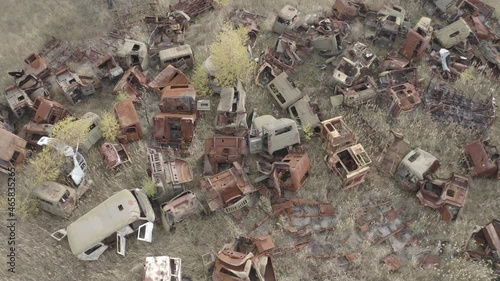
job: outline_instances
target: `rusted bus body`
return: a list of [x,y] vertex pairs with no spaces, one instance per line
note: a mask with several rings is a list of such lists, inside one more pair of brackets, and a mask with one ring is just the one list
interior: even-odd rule
[[186,161],[176,157],[169,152],[166,159],[164,158],[162,153],[150,148],[148,151],[148,158],[150,166],[147,173],[151,176],[153,183],[157,189],[157,193],[153,199],[159,203],[167,202],[184,191],[184,184],[193,180],[193,171],[191,165]]
[[387,96],[384,97],[386,100],[390,107],[389,109],[393,116],[396,117],[400,116],[402,114],[410,112],[415,110],[421,103],[420,95],[413,84],[405,83],[400,85],[392,86],[387,93]]
[[55,80],[61,89],[65,96],[67,100],[71,102],[74,105],[82,100],[84,96],[88,96],[94,94],[100,86],[100,81],[95,80],[91,77],[85,76],[81,76],[67,68],[63,68],[55,73]]
[[446,179],[437,179],[418,182],[417,186],[419,189],[417,196],[421,203],[427,206],[440,211],[444,221],[448,222],[456,220],[464,206],[466,199],[469,187],[468,179],[464,176],[456,174],[452,174],[450,178]]
[[29,109],[33,107],[33,102],[30,98],[25,91],[14,85],[5,88],[5,95],[8,104],[14,114],[15,117],[19,119],[25,114],[27,113]]
[[158,256],[154,257],[146,257],[144,265],[144,273],[142,279],[142,281],[180,281],[182,280],[182,261],[180,258],[176,258],[167,256]]
[[35,53],[32,53],[24,59],[25,67],[25,71],[27,74],[31,74],[39,78],[39,79],[43,79],[49,76],[50,74],[50,68],[48,64],[44,58],[38,53],[34,52]]
[[433,28],[431,25],[431,19],[426,17],[422,17],[413,29],[408,32],[406,39],[403,44],[399,51],[402,56],[408,59],[413,61],[417,61],[421,59],[425,53],[430,42],[431,36],[432,36]]
[[250,182],[246,174],[241,165],[237,162],[232,162],[233,168],[221,172],[215,175],[206,177],[200,181],[200,186],[208,193],[209,199],[208,205],[211,211],[222,210],[226,213],[233,213],[248,205],[250,199],[249,196],[252,193],[257,191]]
[[277,281],[275,274],[270,255],[275,246],[270,235],[254,238],[238,237],[231,243],[224,245],[222,249],[217,253],[213,272],[211,277],[213,281],[255,281],[259,280],[272,281]]
[[165,230],[168,232],[174,228],[176,224],[191,216],[204,212],[204,208],[193,192],[189,191],[185,191],[175,197],[168,202],[163,204],[160,206],[162,215],[162,224]]
[[195,59],[194,55],[190,46],[186,44],[184,44],[159,51],[160,65],[164,67],[171,65],[181,70],[184,70],[193,68],[195,63]]
[[164,113],[194,115],[194,122],[196,119],[196,93],[193,85],[189,84],[182,84],[178,85],[174,85],[168,86],[163,89],[161,97],[159,106],[162,113]]
[[414,192],[418,191],[418,182],[422,181],[430,175],[434,174],[440,166],[438,159],[429,153],[419,148],[412,150],[405,155],[401,161],[394,176],[396,180],[402,189],[407,191]]
[[350,128],[343,120],[343,116],[339,116],[321,122],[321,130],[320,134],[321,138],[327,141],[326,148],[332,154],[345,148],[353,145],[357,143],[357,138],[354,132]]
[[248,150],[245,138],[241,137],[227,136],[217,136],[205,140],[204,146],[205,162],[205,174],[216,174],[228,167],[234,162],[237,162],[243,166],[248,155]]
[[0,127],[0,171],[5,173],[9,173],[9,169],[18,167],[24,164],[28,151],[26,148],[27,141],[16,135]]
[[129,155],[124,146],[120,143],[116,144],[105,142],[100,147],[99,151],[108,169],[115,170],[121,166],[131,161]]
[[399,165],[407,153],[409,149],[409,142],[405,139],[403,135],[392,130],[391,129],[391,133],[393,137],[392,141],[387,143],[381,151],[375,154],[375,161],[379,170],[390,177],[394,177]]
[[71,215],[78,205],[78,200],[88,191],[89,187],[85,187],[81,186],[76,189],[52,181],[48,181],[36,187],[33,192],[33,197],[37,202],[39,208],[52,214],[67,219]]
[[30,122],[24,126],[23,130],[20,135],[21,136],[31,145],[36,146],[39,139],[44,136],[49,136],[52,130],[53,126],[54,125],[48,124],[39,124],[32,122]]
[[121,92],[127,93],[134,102],[139,102],[139,98],[142,96],[141,89],[143,87],[145,87],[148,81],[147,77],[143,74],[139,67],[135,66],[127,70],[116,84],[112,92],[113,94],[117,94]]
[[33,107],[35,111],[35,114],[32,121],[39,124],[41,123],[54,124],[70,115],[68,110],[64,108],[62,104],[42,97],[38,97],[34,102]]
[[160,93],[161,94],[164,88],[168,86],[190,84],[188,77],[180,70],[171,65],[169,65],[163,69],[148,85],[148,87]]
[[182,149],[186,149],[193,139],[195,128],[196,114],[182,114],[160,113],[153,117],[154,135],[154,145],[160,147],[169,146]]
[[118,63],[115,59],[111,54],[107,54],[101,58],[95,63],[94,67],[94,71],[96,74],[100,79],[107,78],[111,80],[118,78],[119,76],[123,74],[124,70],[120,67]]
[[496,147],[491,145],[486,141],[477,140],[465,146],[463,153],[465,158],[465,162],[469,170],[469,174],[473,177],[479,176],[477,177],[494,178],[500,180],[500,155]]
[[354,18],[358,16],[365,16],[368,11],[368,9],[365,4],[362,0],[336,0],[333,5],[332,10],[333,15],[340,19],[347,19]]
[[118,62],[123,69],[127,69],[135,67],[139,67],[143,71],[149,67],[149,61],[148,48],[146,44],[142,42],[137,41],[128,39],[125,39],[123,45],[117,50],[116,54],[116,58]]
[[245,106],[246,100],[246,93],[240,81],[238,81],[236,87],[230,88],[222,88],[220,94],[220,101],[217,108],[217,114],[215,120],[215,130],[227,134],[242,135],[248,130],[247,119],[247,115]]
[[212,0],[179,0],[174,6],[170,5],[169,7],[171,11],[175,11],[175,10],[184,12],[190,17],[194,17],[206,11],[214,9],[214,1]]
[[371,76],[365,76],[358,81],[358,83],[348,87],[340,85],[336,85],[334,95],[329,99],[334,107],[342,105],[349,107],[355,107],[368,102],[374,99],[377,95],[377,89],[376,84],[374,80]]
[[474,260],[491,260],[492,266],[493,264],[493,269],[496,274],[500,274],[500,220],[494,218],[490,223],[485,226],[481,228],[478,227],[472,235],[466,245],[465,252],[466,250],[466,256]]
[[120,126],[120,133],[117,138],[120,143],[124,143],[136,141],[142,139],[144,134],[143,132],[143,128],[136,110],[132,101],[133,100],[128,99],[123,101],[122,101],[115,104],[114,111]]
[[361,144],[355,144],[335,153],[331,153],[327,148],[327,154],[325,158],[328,168],[334,172],[336,176],[340,179],[343,189],[349,189],[363,183],[370,169],[371,160]]

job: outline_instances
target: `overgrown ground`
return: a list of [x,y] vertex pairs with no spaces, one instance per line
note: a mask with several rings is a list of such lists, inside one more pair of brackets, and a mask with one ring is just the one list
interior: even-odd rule
[[[408,218],[416,220],[409,228],[423,240],[420,246],[408,250],[415,255],[424,251],[438,252],[438,241],[450,241],[442,254],[443,263],[440,270],[424,270],[417,268],[415,259],[409,259],[397,273],[390,273],[379,260],[390,252],[390,246],[384,245],[369,247],[362,245],[353,249],[362,256],[353,266],[340,267],[330,260],[306,258],[301,252],[278,256],[273,261],[279,280],[484,280],[485,267],[462,259],[460,250],[475,225],[482,225],[500,216],[499,183],[492,180],[473,179],[463,215],[453,224],[444,224],[438,213],[420,204],[415,196],[400,190],[393,181],[373,169],[364,185],[348,191],[340,190],[338,182],[323,163],[323,146],[316,137],[304,145],[312,161],[312,174],[305,187],[297,193],[300,197],[326,201],[328,192],[332,194],[332,205],[336,209],[339,222],[337,229],[329,233],[329,239],[335,240],[354,232],[353,220],[370,200],[391,199],[395,208],[405,208]],[[8,274],[4,266],[0,272],[0,280],[141,280],[143,260],[148,256],[167,255],[183,258],[183,274],[197,281],[206,279],[200,256],[209,251],[217,251],[233,237],[247,233],[251,226],[265,217],[270,203],[261,198],[241,224],[221,213],[190,219],[179,225],[174,233],[165,233],[160,225],[156,225],[152,244],[138,242],[129,238],[126,257],[118,256],[113,249],[107,252],[96,262],[81,262],[72,255],[66,242],[58,243],[50,237],[50,233],[69,224],[120,189],[140,187],[147,165],[145,152],[150,138],[148,133],[147,140],[126,145],[133,158],[133,163],[118,175],[107,173],[96,149],[91,150],[87,157],[95,187],[83,200],[71,218],[65,221],[44,213],[17,223],[17,274]],[[466,173],[460,163],[462,147],[472,140],[488,136],[494,144],[500,145],[500,125],[498,120],[485,135],[463,129],[453,124],[443,124],[431,118],[427,112],[419,110],[394,120],[387,113],[387,108],[370,105],[356,110],[332,109],[329,102],[331,90],[326,83],[333,70],[332,65],[322,71],[316,64],[325,62],[323,58],[315,57],[300,66],[298,74],[291,76],[299,88],[310,95],[320,106],[324,119],[341,115],[360,137],[369,154],[377,144],[370,143],[360,119],[364,116],[378,132],[387,135],[390,127],[405,134],[413,147],[420,147],[438,157],[442,164],[439,174],[446,176],[452,171]],[[3,0],[1,14],[0,68],[5,70],[20,69],[23,57],[41,46],[52,36],[78,43],[79,40],[105,35],[111,27],[106,1],[85,0],[75,1],[63,0],[53,1]],[[276,36],[270,32],[275,12],[287,3],[297,6],[304,14],[328,12],[332,4],[330,0],[308,1],[291,0],[255,1],[233,0],[232,6],[243,7],[268,17],[261,22],[262,31],[257,42],[256,50],[274,43]],[[208,56],[208,46],[229,12],[230,6],[198,16],[189,28],[186,40],[193,48],[199,63]],[[196,192],[202,201],[206,198],[197,185],[202,170],[201,159],[204,139],[213,136],[214,113],[207,113],[197,125],[195,138],[191,148],[192,155],[188,159],[195,169],[196,178],[188,187]],[[473,72],[457,83],[470,97],[483,98],[492,93],[498,98],[499,82]],[[247,109],[257,108],[260,113],[286,116],[266,91],[249,82],[245,84],[247,92]],[[77,117],[90,110],[97,113],[112,108],[114,98],[107,91],[109,87],[76,108],[68,105]],[[158,96],[150,95],[139,111],[145,128],[149,128],[146,115],[150,118],[157,109]],[[401,4],[411,11],[410,19],[413,26],[422,11],[414,1],[406,0]],[[18,172],[19,189],[26,189],[30,171],[25,169]],[[363,42],[362,23],[353,24],[354,38]],[[432,76],[425,64],[419,67],[420,75],[427,80]],[[5,89],[11,82],[4,74],[0,79],[0,85]],[[137,1],[117,0],[117,8]],[[2,240],[2,266],[8,245]],[[270,228],[281,229],[277,220],[270,224]],[[255,177],[255,161],[249,161],[249,165]],[[377,55],[384,56],[387,50],[377,50]],[[61,95],[56,93],[56,99],[65,102]],[[373,0],[373,5],[380,5],[381,1]],[[5,235],[5,227],[1,227],[0,234]],[[212,103],[217,104],[217,97],[212,97]],[[494,0],[489,0],[490,4],[499,4]]]

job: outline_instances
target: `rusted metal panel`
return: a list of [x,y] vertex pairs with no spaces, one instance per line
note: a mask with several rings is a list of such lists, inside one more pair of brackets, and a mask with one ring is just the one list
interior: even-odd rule
[[116,169],[125,164],[131,161],[129,155],[124,146],[120,143],[116,144],[105,142],[100,147],[99,151],[102,157],[108,168],[112,170]]
[[63,119],[69,115],[69,110],[65,109],[63,105],[59,103],[42,97],[38,97],[34,102],[33,108],[35,109],[35,114],[32,121],[39,124],[41,123],[54,124]]
[[357,80],[361,74],[361,71],[365,69],[370,68],[373,63],[378,60],[376,55],[369,48],[369,47],[362,43],[356,42],[351,48],[345,51],[343,56],[340,62],[335,69],[333,74],[333,78],[335,81],[348,86],[351,86],[355,80]]
[[417,70],[415,67],[410,67],[399,70],[385,71],[379,74],[379,79],[378,77],[377,83],[380,89],[387,88],[391,86],[402,85],[400,84],[409,83],[414,85],[418,85],[418,81]]
[[450,48],[466,40],[471,32],[471,30],[463,18],[459,18],[458,20],[447,26],[439,30],[434,32],[434,35],[440,45],[444,48]]
[[469,170],[470,175],[473,177],[477,176],[482,177],[495,177],[500,180],[500,155],[496,147],[491,145],[486,141],[477,140],[465,146],[463,153],[465,158],[465,162]]
[[166,66],[163,70],[147,85],[152,89],[156,90],[160,92],[167,86],[179,85],[190,84],[188,77],[181,71],[171,65]]
[[400,259],[394,254],[389,254],[389,255],[385,257],[383,261],[389,268],[392,272],[394,272],[398,270],[402,265],[402,263]]
[[417,185],[419,189],[417,196],[421,203],[434,209],[438,209],[441,213],[444,220],[448,222],[455,220],[459,215],[465,203],[469,187],[468,180],[466,177],[456,174],[452,174],[450,178],[446,179],[439,179],[420,181]]
[[392,142],[388,142],[382,150],[378,153],[376,153],[375,160],[377,164],[378,169],[384,173],[392,177],[394,176],[400,163],[405,155],[407,154],[409,147],[409,142],[405,139],[403,135],[392,130],[391,131],[393,138]]
[[98,60],[94,65],[94,70],[100,79],[105,78],[112,80],[119,77],[119,76],[123,74],[123,70],[119,65],[115,59],[111,54],[107,54]]
[[466,256],[475,260],[483,259],[486,260],[491,260],[494,272],[500,275],[500,258],[498,254],[500,251],[500,220],[494,219],[490,223],[485,226],[481,228],[477,228],[467,243],[465,248]]
[[233,168],[221,172],[213,176],[208,176],[200,181],[200,186],[208,193],[210,200],[208,203],[211,211],[214,211],[222,209],[225,213],[232,213],[239,210],[244,207],[249,203],[249,195],[252,193],[257,191],[250,182],[246,174],[241,165],[237,162],[233,162]]
[[384,60],[381,62],[380,67],[383,71],[394,70],[400,70],[406,68],[410,64],[409,60],[405,58],[401,58],[395,51],[390,51]]
[[[404,21],[406,15],[406,11],[400,6],[392,4],[386,4],[383,9],[377,12],[376,17],[377,18],[374,24],[373,24],[376,30],[372,41],[374,45],[377,45],[383,47],[390,48],[398,35],[401,27]],[[371,26],[371,24],[368,17],[366,21],[365,19],[365,24]]]
[[196,197],[196,195],[190,191],[185,191],[177,196],[166,203],[161,205],[162,218],[162,222],[163,226],[166,231],[170,231],[176,224],[182,221],[190,216],[200,213],[203,209],[203,207]]
[[289,78],[285,72],[282,72],[275,78],[266,85],[266,87],[270,93],[278,103],[283,110],[287,108],[304,96],[301,92]]
[[245,138],[241,137],[225,136],[217,136],[205,140],[204,146],[205,160],[205,173],[218,174],[224,166],[230,166],[233,162],[237,162],[243,166],[248,155],[248,150]]
[[129,142],[136,141],[143,138],[143,128],[136,110],[132,100],[128,99],[117,103],[116,102],[114,110],[121,130],[119,135],[117,138],[120,143],[125,143]]
[[312,103],[308,95],[306,95],[300,99],[293,104],[287,109],[292,119],[296,121],[300,125],[304,128],[308,128],[320,130],[319,129],[320,120],[318,116],[319,107],[316,103]]
[[171,65],[181,70],[185,70],[188,69],[193,68],[195,63],[195,59],[192,50],[190,46],[186,44],[181,45],[161,50],[158,54],[160,59],[160,65],[165,68],[167,65]]
[[0,127],[0,171],[5,173],[9,173],[8,169],[14,167],[18,167],[24,164],[27,154],[28,150],[26,149],[27,141],[16,135]]
[[193,138],[195,128],[196,114],[182,114],[160,113],[153,117],[154,137],[154,144],[160,146],[171,146],[176,148],[185,149],[189,146]]
[[431,36],[432,36],[433,28],[431,25],[431,19],[426,17],[422,17],[413,29],[408,32],[406,39],[399,51],[400,54],[406,58],[413,61],[417,61],[421,59],[425,53],[430,42]]
[[281,161],[273,163],[275,167],[280,186],[282,186],[286,189],[296,191],[303,187],[306,181],[310,174],[310,162],[308,154],[305,152],[300,152],[290,151]]
[[116,84],[112,92],[113,94],[117,94],[121,92],[127,93],[134,102],[139,102],[142,94],[141,89],[147,86],[147,78],[138,67],[134,66],[129,69],[124,73],[122,77]]
[[39,54],[39,53],[36,52],[32,53],[24,59],[25,67],[25,72],[28,74],[32,74],[40,79],[44,79],[50,75],[50,68],[48,64],[44,58]]
[[178,114],[182,114],[191,115],[196,114],[196,93],[193,85],[189,84],[180,84],[168,86],[163,89],[159,105],[161,112],[165,113]]
[[154,257],[147,257],[144,266],[144,272],[143,281],[182,281],[181,266],[182,262],[180,258],[176,258],[165,256],[158,256]]

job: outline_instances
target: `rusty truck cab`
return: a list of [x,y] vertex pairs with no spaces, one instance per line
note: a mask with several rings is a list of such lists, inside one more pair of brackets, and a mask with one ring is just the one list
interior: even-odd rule
[[34,102],[35,115],[32,120],[33,122],[38,123],[43,123],[54,124],[65,118],[70,115],[68,110],[61,104],[57,102],[47,99],[43,97],[37,97]]
[[18,167],[24,164],[26,155],[30,151],[26,149],[27,141],[16,135],[0,127],[0,172],[8,173],[10,168]]

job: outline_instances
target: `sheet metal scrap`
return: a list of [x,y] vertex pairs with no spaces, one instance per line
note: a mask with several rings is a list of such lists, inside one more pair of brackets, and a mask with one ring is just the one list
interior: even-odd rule
[[161,148],[166,147],[173,147],[179,149],[183,152],[186,152],[194,136],[196,117],[196,113],[192,114],[161,113],[160,113],[153,117],[154,135],[153,142],[153,146]]
[[26,74],[31,74],[39,78],[39,79],[43,79],[47,78],[50,74],[50,70],[51,70],[47,62],[39,53],[35,52],[34,52],[24,59],[24,61],[25,65],[24,70]]
[[278,59],[288,65],[302,64],[304,61],[297,53],[298,49],[302,51],[308,55],[312,55],[312,48],[309,40],[304,40],[303,36],[299,36],[296,34],[288,32],[284,32],[284,33],[280,35],[276,43],[275,47],[275,51]]
[[414,67],[410,67],[408,68],[404,68],[400,70],[385,71],[379,74],[379,77],[377,81],[378,86],[380,91],[386,90],[391,87],[403,84],[408,83],[412,84],[416,86],[418,83],[417,69]]
[[477,227],[475,231],[469,240],[466,244],[466,256],[474,260],[487,260],[491,261],[494,270],[496,274],[500,274],[500,220],[494,219],[490,223],[485,226],[481,228]]
[[330,202],[319,202],[312,200],[297,198],[288,198],[282,197],[273,202],[272,206],[273,210],[273,213],[279,214],[283,214],[287,216],[290,224],[286,229],[290,232],[297,238],[309,236],[313,234],[333,230],[337,222],[336,213]]
[[422,17],[418,22],[414,28],[407,33],[407,36],[405,41],[401,47],[399,53],[406,58],[413,61],[417,61],[421,59],[425,53],[430,42],[433,30],[433,28],[431,25],[431,19],[427,17]]
[[65,64],[74,57],[78,50],[73,49],[67,41],[62,41],[52,36],[50,40],[46,42],[42,49],[39,53],[40,57],[41,55],[47,63],[49,68],[54,69],[58,69]]
[[409,148],[409,142],[405,139],[403,135],[392,130],[391,129],[391,133],[393,137],[392,141],[387,142],[385,146],[375,154],[375,160],[377,168],[381,171],[389,176],[394,177],[396,173],[397,169],[403,158],[408,152]]
[[331,153],[327,148],[327,155],[325,155],[325,160],[328,167],[340,180],[343,189],[350,189],[363,183],[370,169],[371,160],[361,144],[355,144],[336,153]]
[[245,138],[241,137],[227,136],[218,136],[206,139],[204,145],[204,173],[208,175],[216,174],[227,168],[229,168],[233,162],[237,162],[243,166],[248,155],[248,150]]
[[309,127],[314,131],[319,130],[320,119],[318,115],[320,114],[318,104],[311,101],[310,97],[307,94],[290,106],[288,109],[291,119],[295,120],[302,128]]
[[117,144],[106,142],[100,146],[99,151],[108,169],[115,170],[119,168],[120,166],[130,162],[131,160],[128,153],[123,145],[119,143]]
[[412,234],[406,231],[406,227],[412,222],[403,220],[400,215],[401,209],[396,210],[392,206],[391,201],[374,202],[365,208],[363,212],[355,220],[356,227],[361,238],[366,241],[371,245],[377,245],[382,243],[388,241],[392,248],[393,252],[399,252],[414,240]]
[[113,80],[117,78],[121,75],[123,74],[123,70],[115,59],[113,55],[109,54],[107,54],[95,62],[94,67],[94,71],[99,79],[107,78],[111,80]]
[[117,94],[121,92],[127,93],[132,101],[139,104],[142,94],[141,90],[147,86],[148,79],[142,72],[138,66],[134,66],[126,71],[123,75],[121,79],[118,81],[113,89],[112,94]]
[[469,173],[472,177],[476,177],[495,178],[500,180],[500,155],[498,150],[496,146],[492,145],[487,141],[477,140],[465,146],[463,153],[465,160]]
[[54,124],[68,116],[69,112],[63,105],[59,103],[43,97],[37,97],[33,105],[33,109],[35,110],[35,114],[32,121],[39,124],[41,123]]
[[464,15],[470,15],[475,17],[479,17],[480,16],[484,18],[486,20],[492,16],[495,10],[495,8],[487,4],[486,4],[480,0],[465,0],[460,3],[457,7],[459,9],[463,12]]
[[258,32],[260,31],[260,27],[257,23],[257,19],[263,19],[267,18],[242,8],[234,9],[231,13],[230,17],[235,27],[238,28],[243,27],[247,29],[249,38],[249,42],[246,43],[250,46],[253,47],[256,41]]
[[336,0],[333,5],[332,10],[333,15],[340,19],[350,19],[358,16],[362,17],[366,15],[369,10],[365,3],[361,0]]
[[214,9],[214,1],[212,0],[179,0],[177,4],[169,6],[171,11],[182,11],[188,15],[189,17],[193,18],[202,13],[206,11]]
[[286,72],[282,72],[267,84],[266,87],[268,91],[278,103],[282,109],[286,109],[290,106],[295,103],[304,96],[300,90],[296,87],[294,82],[290,79]]
[[344,85],[351,86],[355,80],[357,80],[361,74],[362,70],[370,68],[372,64],[377,61],[377,57],[364,43],[356,42],[352,47],[344,52],[344,55],[334,71],[333,76],[334,81],[338,82]]
[[144,131],[138,115],[132,100],[128,99],[123,101],[122,101],[115,104],[114,111],[120,126],[120,133],[117,138],[120,143],[125,143],[135,141],[142,139],[144,135]]
[[261,56],[263,60],[274,67],[278,68],[284,71],[288,71],[291,73],[296,73],[296,69],[292,65],[280,60],[279,56],[280,55],[275,52],[273,48],[268,47],[263,51]]
[[232,242],[223,246],[223,248],[217,253],[212,276],[212,281],[238,281],[257,280],[276,281],[274,269],[271,260],[271,252],[275,247],[271,237],[268,235],[254,238],[238,237]]
[[191,165],[183,159],[177,158],[173,155],[173,151],[169,150],[166,159],[161,152],[158,152],[154,149],[148,148],[148,156],[149,164],[148,173],[151,177],[154,184],[157,188],[157,193],[154,198],[158,202],[165,202],[173,198],[185,190],[183,185],[193,180],[193,173]]
[[435,88],[430,90],[423,98],[425,106],[431,113],[435,117],[446,122],[454,122],[468,128],[477,128],[483,130],[489,129],[497,115],[495,114],[496,108],[494,96],[483,102],[478,102],[464,96],[461,91],[452,87],[445,83],[439,83]]
[[430,179],[416,183],[419,189],[417,196],[421,203],[431,208],[439,210],[444,221],[448,222],[456,220],[464,207],[469,187],[468,180],[464,175],[453,174],[447,179]]
[[181,259],[165,256],[158,256],[154,257],[147,257],[144,266],[144,272],[143,281],[158,281],[165,280],[180,281],[182,280],[181,267]]
[[347,107],[355,107],[369,102],[374,99],[377,95],[377,88],[376,84],[374,80],[371,76],[363,76],[353,85],[348,87],[341,85],[336,85],[333,96],[329,97],[333,107],[343,105]]
[[82,101],[84,97],[95,94],[102,86],[100,80],[94,78],[94,77],[79,75],[67,68],[59,69],[55,74],[55,78],[56,82],[59,86],[63,92],[67,100],[71,102],[74,105]]
[[385,59],[381,62],[379,68],[383,71],[396,70],[400,70],[405,68],[409,66],[411,62],[407,59],[400,56],[394,51],[390,51],[387,55]]
[[431,61],[431,69],[435,71],[439,74],[442,79],[454,79],[458,78],[463,71],[468,67],[469,62],[467,58],[462,56],[458,56],[446,49],[440,49],[439,52],[433,51],[430,54],[433,61]]
[[215,130],[222,133],[236,135],[240,136],[246,134],[248,129],[247,120],[247,114],[245,106],[246,100],[246,92],[243,87],[242,83],[238,80],[236,86],[231,88],[222,88],[220,92],[220,100],[217,109],[217,114],[215,120]]
[[481,57],[484,57],[484,64],[487,64],[494,68],[496,67],[497,71],[500,71],[500,44],[493,44],[489,42],[482,40],[478,43],[478,47]]
[[256,75],[255,81],[256,85],[263,87],[265,87],[274,79],[278,76],[277,71],[278,73],[277,67],[267,62],[264,62],[259,68]]
[[[483,23],[479,17],[470,15],[466,15],[468,16],[463,16],[463,18],[467,23],[471,29],[478,38],[479,39],[490,41],[497,42],[500,40],[500,36],[498,36],[495,32],[491,30],[491,28],[484,24]],[[468,1],[463,1],[466,2]]]
[[250,182],[246,174],[241,165],[237,162],[232,162],[233,168],[221,172],[213,176],[206,176],[200,181],[200,185],[208,194],[210,199],[208,204],[211,211],[221,210],[225,213],[231,213],[237,216],[241,211],[241,209],[248,205],[250,201],[250,195],[257,191]]
[[184,44],[184,34],[190,21],[190,17],[182,11],[174,11],[166,15],[168,16],[146,16],[144,19],[145,23],[153,27],[153,30],[150,36],[150,40],[148,42],[152,43],[158,46],[167,46],[175,44]]
[[322,140],[326,140],[327,142],[325,149],[328,149],[331,153],[335,153],[345,148],[357,143],[357,138],[354,132],[350,128],[343,120],[343,116],[339,116],[321,122],[321,129],[320,136]]
[[176,224],[191,216],[198,214],[205,211],[202,205],[193,192],[189,191],[184,191],[169,201],[165,203],[160,206],[162,214],[162,224],[165,230],[168,232],[174,228]]

